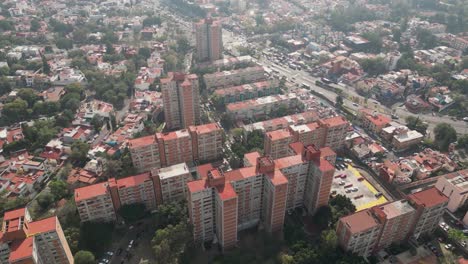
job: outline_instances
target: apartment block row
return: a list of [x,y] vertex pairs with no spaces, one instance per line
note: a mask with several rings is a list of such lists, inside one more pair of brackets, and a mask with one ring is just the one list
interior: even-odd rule
[[250,83],[255,82],[266,79],[264,68],[260,66],[254,66],[235,70],[227,71],[216,72],[211,74],[205,74],[203,77],[207,90],[212,90],[216,88],[223,88],[232,86],[236,85],[240,85],[244,83]]
[[264,81],[246,84],[215,90],[214,93],[222,102],[226,104],[241,101],[272,95],[280,93],[279,83],[277,79],[272,80]]
[[3,217],[2,228],[0,238],[0,263],[19,264],[73,264],[74,260],[57,216],[55,216],[33,222],[27,207],[15,210],[6,212]]
[[143,137],[129,140],[128,147],[131,154],[133,164],[138,172],[148,171],[153,168],[158,168],[165,167],[185,162],[190,164],[194,161],[212,161],[218,159],[222,156],[223,132],[222,128],[216,123],[212,123],[198,126],[191,126],[187,129],[180,130],[166,133],[157,133],[153,135]]
[[339,243],[342,248],[346,250],[365,257],[369,256],[389,246],[393,243],[398,243],[409,239],[413,237],[417,239],[423,235],[433,233],[437,226],[441,218],[448,203],[448,198],[435,188],[430,188],[407,196],[406,199],[391,202],[360,211],[340,219],[337,226],[337,234]]
[[284,106],[288,109],[294,109],[302,104],[298,96],[294,93],[290,93],[288,94],[267,96],[249,100],[232,103],[226,105],[226,112],[234,119],[247,119],[264,116],[268,115],[279,108],[280,106]]
[[349,125],[348,121],[340,116],[339,116],[329,118],[306,124],[295,125],[291,125],[287,128],[268,132],[265,134],[264,143],[264,148],[265,154],[275,159],[284,157],[289,155],[289,144],[296,142],[300,142],[305,145],[314,145],[320,148],[323,147],[329,147],[335,150],[340,149],[344,144]]
[[311,145],[306,147],[300,143],[291,145],[291,155],[283,158],[274,160],[269,157],[262,157],[256,152],[246,154],[244,158],[245,167],[235,170],[224,172],[214,168],[209,164],[197,167],[198,180],[188,182],[188,202],[189,214],[193,229],[194,240],[201,242],[216,240],[224,248],[230,248],[236,244],[239,231],[260,225],[267,231],[272,233],[282,230],[286,211],[303,206],[311,215],[319,207],[327,205],[334,172],[334,162],[336,155],[330,148],[318,149]]
[[182,163],[160,169],[154,168],[149,172],[121,179],[112,178],[105,182],[100,183],[76,189],[74,195],[77,208],[82,222],[111,222],[116,220],[117,213],[122,206],[139,203],[144,204],[146,209],[150,211],[156,209],[158,205],[174,201],[179,201],[185,199],[187,191],[186,182],[193,180],[186,163]]

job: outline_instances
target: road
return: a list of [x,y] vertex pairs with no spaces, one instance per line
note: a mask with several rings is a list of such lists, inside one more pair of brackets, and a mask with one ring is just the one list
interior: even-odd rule
[[[400,103],[390,108],[380,104],[377,100],[369,99],[365,100],[365,98],[355,92],[354,88],[346,85],[333,85],[343,90],[344,106],[356,113],[360,107],[365,107],[373,109],[383,114],[389,115],[393,113],[400,117],[400,122],[404,122],[405,118],[409,116],[418,117],[429,125],[428,130],[431,132],[436,125],[442,122],[448,123],[454,127],[458,134],[468,134],[468,122],[452,120],[448,116],[442,117],[430,114],[414,114],[410,112]],[[262,56],[258,62],[260,64],[273,70],[277,70],[281,76],[288,78],[288,80],[300,85],[304,83],[310,86],[314,90],[333,102],[335,102],[337,95],[335,92],[316,86],[315,83],[319,78],[311,76],[305,71],[291,69],[287,66],[275,63]],[[354,97],[359,102],[355,102],[349,99]],[[429,133],[430,136],[433,133]]]

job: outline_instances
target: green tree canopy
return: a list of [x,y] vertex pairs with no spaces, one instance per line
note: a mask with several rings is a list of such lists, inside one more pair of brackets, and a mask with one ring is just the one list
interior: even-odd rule
[[455,129],[450,125],[446,123],[439,123],[434,129],[435,144],[436,144],[439,150],[443,151],[447,151],[450,144],[456,142],[457,138],[457,134]]
[[134,222],[141,219],[142,218],[146,215],[146,209],[145,204],[141,203],[135,203],[133,204],[128,204],[121,206],[119,210],[119,214],[128,222]]
[[74,259],[74,263],[77,264],[95,264],[96,262],[94,255],[89,251],[79,251],[75,254]]

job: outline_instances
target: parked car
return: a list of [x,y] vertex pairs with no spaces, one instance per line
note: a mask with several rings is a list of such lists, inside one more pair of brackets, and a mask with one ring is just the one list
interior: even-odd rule
[[446,247],[444,248],[449,250],[453,247],[452,246],[451,244],[447,244],[443,247]]

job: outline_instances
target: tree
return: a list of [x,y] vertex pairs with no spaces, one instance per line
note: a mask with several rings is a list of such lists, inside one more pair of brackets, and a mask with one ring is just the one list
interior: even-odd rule
[[57,48],[61,49],[65,49],[68,50],[73,48],[73,44],[72,40],[71,40],[67,38],[60,37],[56,40],[56,44]]
[[100,252],[108,248],[112,241],[112,234],[114,229],[114,225],[110,223],[100,223],[86,222],[82,223],[80,231],[80,240],[79,245],[80,249],[84,249],[89,250],[92,252]]
[[328,206],[323,206],[319,208],[318,208],[314,216],[314,223],[318,225],[320,227],[318,228],[324,229],[328,227],[332,217],[332,212],[330,207]]
[[7,93],[11,92],[11,85],[9,81],[6,77],[1,77],[0,80],[0,95],[3,95]]
[[69,245],[70,249],[72,253],[73,254],[77,252],[79,248],[78,246],[80,237],[79,229],[75,227],[70,228],[64,229],[64,234]]
[[425,29],[419,29],[416,34],[416,36],[419,42],[419,46],[423,48],[424,49],[431,49],[437,46],[438,44],[438,42],[436,36],[432,34],[429,30]]
[[55,201],[57,201],[63,198],[69,194],[67,182],[60,180],[53,180],[55,181],[51,181],[49,185],[50,191],[53,196]]
[[53,203],[54,199],[53,195],[49,193],[43,193],[39,195],[36,200],[37,200],[37,202],[42,209],[46,209]]
[[149,48],[143,47],[138,50],[138,55],[139,55],[145,58],[146,59],[148,59],[151,55],[151,50]]
[[453,228],[451,228],[448,232],[448,238],[453,241],[461,241],[465,239],[465,235],[464,234],[461,230]]
[[468,152],[468,134],[466,134],[462,135],[462,136],[458,138],[457,144],[457,148],[462,149],[466,149],[464,150]]
[[38,20],[36,19],[32,19],[30,23],[30,30],[34,32],[37,32],[41,27],[41,26]]
[[379,32],[367,32],[362,35],[362,36],[369,41],[369,45],[364,49],[373,53],[380,53],[382,48],[382,40],[379,34]]
[[338,108],[341,108],[343,105],[343,97],[341,95],[337,95],[336,100],[336,104],[334,105]]
[[170,224],[178,223],[183,221],[183,220],[187,219],[187,209],[185,203],[181,202],[172,202],[170,203],[166,203],[159,206],[158,207],[158,211],[155,217],[155,221],[158,228],[164,228]]
[[43,64],[42,69],[43,73],[47,75],[50,74],[50,67],[45,57],[46,56],[42,56],[42,66]]
[[457,138],[457,134],[455,129],[450,125],[446,123],[439,123],[434,129],[435,143],[440,151],[447,151],[450,144],[456,142]]
[[326,252],[331,252],[335,250],[338,244],[337,234],[336,233],[334,229],[329,229],[322,231],[320,239],[321,243],[321,248]]
[[405,119],[407,127],[410,129],[415,130],[424,135],[426,135],[428,126],[429,125],[418,118],[420,117],[408,116]]
[[356,211],[356,207],[355,206],[349,198],[343,195],[339,194],[334,197],[330,199],[329,204],[331,208],[332,214],[332,226],[334,226],[339,219],[343,216],[345,216],[355,212]]
[[5,104],[2,111],[2,114],[7,121],[11,123],[25,120],[29,115],[28,108],[28,103],[25,101],[19,98],[18,98],[13,101]]
[[176,225],[170,225],[163,229],[158,229],[154,237],[151,242],[154,251],[157,257],[156,264],[163,264],[178,263],[180,258],[184,252],[188,241],[191,241],[192,236],[186,223],[183,221]]
[[364,71],[370,75],[371,76],[377,76],[386,72],[387,70],[386,65],[383,59],[384,58],[376,58],[374,59],[365,59],[360,61],[360,64]]
[[70,158],[76,161],[85,161],[87,158],[87,154],[89,150],[89,144],[86,143],[79,140],[73,143],[71,147],[72,152],[70,156]]
[[146,215],[146,209],[145,204],[141,203],[135,203],[131,204],[128,204],[121,206],[119,210],[119,214],[128,222],[134,222],[142,218]]
[[74,263],[77,264],[95,264],[96,262],[94,255],[90,252],[81,250],[76,253],[74,257]]
[[179,52],[183,54],[186,54],[190,49],[191,48],[189,40],[185,36],[182,36],[178,37],[176,42],[177,44],[177,52]]

